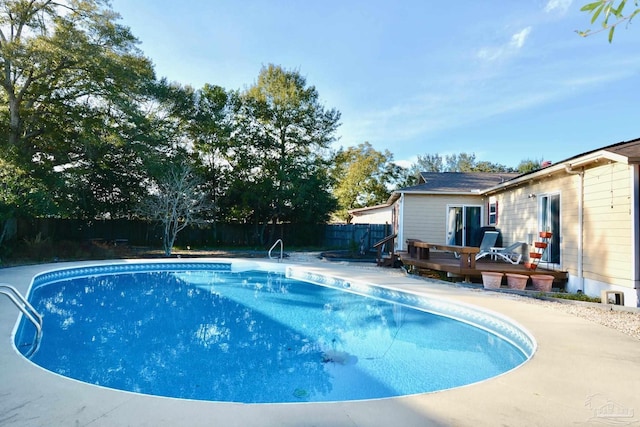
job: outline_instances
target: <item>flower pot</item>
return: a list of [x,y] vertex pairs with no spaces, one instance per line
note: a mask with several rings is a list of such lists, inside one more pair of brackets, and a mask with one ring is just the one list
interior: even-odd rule
[[533,275],[531,276],[533,288],[538,291],[545,292],[550,292],[552,287],[553,279],[554,281],[554,276],[548,275]]
[[544,242],[534,242],[534,244],[535,248],[546,249],[548,245]]
[[540,238],[551,238],[552,236],[552,232],[548,232],[544,231],[539,233]]
[[511,289],[524,290],[527,284],[528,279],[527,275],[516,274],[512,273],[506,273],[507,278],[508,286]]
[[481,272],[483,281],[483,285],[485,289],[496,289],[500,288],[502,281],[503,273],[493,272]]

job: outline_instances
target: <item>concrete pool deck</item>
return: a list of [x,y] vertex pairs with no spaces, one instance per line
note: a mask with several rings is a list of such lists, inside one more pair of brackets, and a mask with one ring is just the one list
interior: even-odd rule
[[[85,384],[50,373],[32,364],[14,350],[11,337],[19,312],[7,298],[0,298],[0,334],[3,343],[0,347],[0,426],[333,426],[498,426],[640,425],[640,341],[613,329],[542,305],[529,303],[510,295],[421,280],[385,268],[365,268],[352,264],[303,261],[295,264],[303,264],[311,271],[360,280],[418,293],[461,301],[503,314],[527,328],[537,340],[538,348],[532,359],[513,371],[477,384],[445,391],[404,397],[355,402],[285,404],[240,404],[182,400],[126,393]],[[0,269],[0,282],[9,283],[25,294],[34,274],[58,268],[93,264],[97,262],[37,265]]]

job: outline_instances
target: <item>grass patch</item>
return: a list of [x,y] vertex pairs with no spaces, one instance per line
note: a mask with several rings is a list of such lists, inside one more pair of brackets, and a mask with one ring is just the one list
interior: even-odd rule
[[571,293],[558,292],[554,293],[540,294],[542,296],[563,299],[580,301],[596,303],[600,303],[601,299],[597,297],[591,297],[581,292],[579,293]]

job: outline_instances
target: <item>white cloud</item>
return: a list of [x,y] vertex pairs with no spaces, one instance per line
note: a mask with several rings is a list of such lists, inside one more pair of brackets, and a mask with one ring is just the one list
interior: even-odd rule
[[557,10],[561,13],[565,13],[570,7],[573,1],[574,0],[549,0],[544,9],[545,12],[550,13]]
[[477,55],[479,59],[487,61],[493,61],[507,55],[511,55],[523,47],[532,30],[531,25],[512,35],[510,41],[502,46],[486,47],[483,48],[478,51]]
[[511,39],[510,46],[515,48],[518,49],[522,48],[527,38],[531,32],[533,28],[529,26],[517,33],[513,35]]

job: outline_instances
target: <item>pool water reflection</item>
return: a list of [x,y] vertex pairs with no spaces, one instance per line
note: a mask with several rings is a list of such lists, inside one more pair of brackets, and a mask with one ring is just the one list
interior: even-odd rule
[[[528,358],[521,350],[494,334],[465,323],[393,303],[288,278],[281,274],[264,271],[175,271],[121,273],[76,277],[35,285],[29,299],[44,318],[43,336],[39,350],[30,360],[53,372],[89,383],[116,389],[163,396],[202,400],[256,403],[358,400],[428,392],[469,384],[503,373],[523,363]],[[24,320],[15,338],[17,346],[33,332]]]

